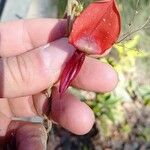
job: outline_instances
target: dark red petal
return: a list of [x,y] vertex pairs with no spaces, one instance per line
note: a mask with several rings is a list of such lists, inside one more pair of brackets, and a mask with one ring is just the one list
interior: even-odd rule
[[76,48],[89,54],[102,54],[114,44],[117,40],[121,29],[121,25],[120,16],[116,6],[115,0],[102,0],[104,1],[100,1],[92,3],[87,7],[75,21],[73,25],[72,31],[69,38],[69,42],[75,46]]
[[80,51],[76,50],[72,57],[71,58],[67,63],[62,73],[60,81],[59,93],[61,94],[64,93],[71,83],[75,78],[80,70],[83,63],[85,59],[85,53],[84,53]]

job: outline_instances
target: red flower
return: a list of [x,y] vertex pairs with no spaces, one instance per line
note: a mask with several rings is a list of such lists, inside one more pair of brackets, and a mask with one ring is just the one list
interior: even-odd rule
[[102,1],[98,1],[90,4],[81,14],[75,21],[70,35],[69,38],[69,42],[77,48],[77,50],[70,60],[68,61],[64,70],[61,77],[60,88],[59,90],[61,94],[62,93],[66,90],[72,81],[76,76],[78,73],[84,61],[85,55],[88,54],[98,54],[100,55],[104,53],[107,49],[111,48],[113,44],[117,41],[121,29],[121,25],[120,16],[118,10],[116,6],[115,0],[104,0]]

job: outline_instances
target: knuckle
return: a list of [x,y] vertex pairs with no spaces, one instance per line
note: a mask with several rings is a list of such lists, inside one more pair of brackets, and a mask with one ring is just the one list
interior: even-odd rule
[[27,66],[27,62],[25,61],[24,57],[20,56],[16,56],[16,61],[17,63],[16,64],[18,72],[19,77],[20,79],[23,83],[27,83],[29,76],[30,72],[29,74],[29,70]]
[[23,85],[28,84],[28,83],[30,79],[30,74],[31,74],[28,68],[26,60],[25,61],[24,57],[20,56],[15,56],[17,57],[14,57],[6,59],[6,63],[8,70],[8,71],[10,75],[11,81],[12,79],[14,83],[19,86],[19,85]]
[[11,60],[10,62],[10,58],[6,58],[5,60],[4,58],[4,74],[6,74],[5,78],[6,76],[6,82],[15,83],[13,84],[18,85],[18,82],[16,74],[14,70],[16,70],[14,67],[14,62],[13,64]]

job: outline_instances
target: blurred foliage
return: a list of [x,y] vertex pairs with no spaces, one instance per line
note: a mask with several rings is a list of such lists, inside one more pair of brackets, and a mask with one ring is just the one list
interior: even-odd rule
[[121,102],[117,96],[113,93],[109,93],[103,94],[97,93],[96,98],[95,97],[94,101],[87,101],[87,104],[91,107],[95,114],[96,118],[98,118],[98,119],[100,126],[99,125],[101,133],[104,137],[111,136],[112,123],[116,125],[123,121],[124,116],[123,118],[124,113],[121,104]]
[[150,106],[150,86],[144,85],[142,87],[141,85],[138,89],[139,92],[143,100],[145,105]]
[[[122,102],[126,101],[127,97],[131,99],[133,102],[137,100],[141,102],[143,106],[144,105],[150,106],[150,88],[149,84],[147,85],[141,85],[141,83],[137,81],[136,74],[137,59],[141,59],[146,63],[145,59],[146,60],[150,61],[149,57],[150,55],[149,50],[150,32],[149,27],[150,29],[150,21],[147,21],[150,14],[150,0],[117,0],[119,8],[121,13],[122,23],[122,33],[120,37],[121,40],[125,35],[129,35],[124,40],[120,42],[115,44],[112,51],[109,56],[99,59],[112,65],[118,72],[120,81],[117,89],[112,92],[104,94],[100,93],[96,93],[96,96],[91,98],[85,98],[87,94],[82,94],[82,92],[77,90],[73,88],[71,90],[74,94],[78,95],[82,100],[87,99],[86,103],[92,108],[94,112],[98,122],[101,134],[105,137],[109,137],[112,136],[113,132],[112,128],[120,124],[119,130],[127,137],[131,132],[131,125],[125,122],[125,112],[122,105]],[[67,0],[62,0],[58,2],[58,16],[61,17],[63,16],[66,6]],[[143,137],[148,140],[150,140],[150,131],[146,128],[144,129],[140,129],[139,133],[139,137]],[[80,0],[80,2],[84,4],[85,7],[94,0]],[[139,30],[140,31],[136,30],[147,22],[146,27]],[[138,31],[133,34],[129,34],[134,30]]]
[[[133,71],[135,68],[136,62],[136,58],[147,57],[150,55],[146,52],[142,50],[139,50],[137,47],[138,44],[140,40],[140,36],[139,35],[135,35],[132,39],[123,43],[122,41],[122,43],[118,43],[114,45],[115,51],[112,51],[112,55],[107,58],[104,58],[103,60],[107,59],[105,60],[114,67],[115,67],[116,70],[121,73],[122,72],[128,72],[128,73]],[[114,53],[116,54],[113,54]]]
[[66,8],[67,2],[67,0],[57,0],[58,10],[58,16],[59,18],[63,18]]

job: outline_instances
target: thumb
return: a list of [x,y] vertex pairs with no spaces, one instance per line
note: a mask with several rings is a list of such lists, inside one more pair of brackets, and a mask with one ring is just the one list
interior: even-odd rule
[[62,38],[47,45],[30,51],[20,55],[14,57],[4,58],[0,58],[0,97],[5,97],[9,98],[23,96],[34,94],[39,92],[54,84],[58,79],[59,77],[64,64],[74,51],[74,47],[69,44],[67,38]]
[[17,130],[16,137],[16,142],[18,150],[46,150],[47,135],[46,132],[45,128],[43,126],[35,124],[28,124],[30,125],[25,125]]

